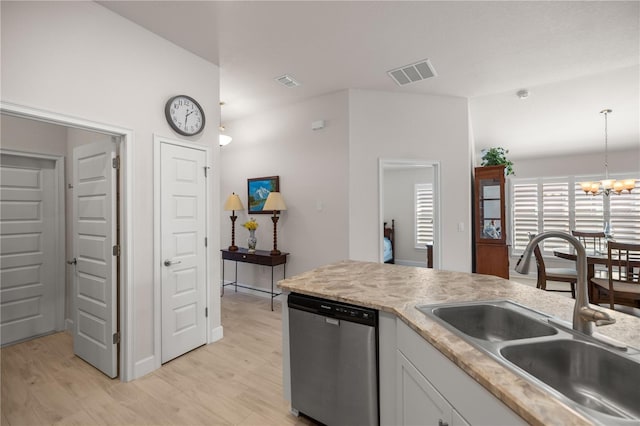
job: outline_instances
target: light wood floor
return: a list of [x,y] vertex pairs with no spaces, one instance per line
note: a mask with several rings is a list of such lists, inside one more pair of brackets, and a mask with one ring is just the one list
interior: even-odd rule
[[306,419],[293,416],[282,396],[282,369],[280,304],[275,304],[275,313],[270,310],[269,299],[228,291],[222,299],[222,321],[225,336],[221,341],[199,348],[164,365],[159,369],[130,383],[123,383],[118,379],[111,380],[73,354],[71,337],[65,333],[59,333],[1,349],[1,425],[37,425],[60,424],[93,425],[113,424],[194,425],[272,425],[313,424]]

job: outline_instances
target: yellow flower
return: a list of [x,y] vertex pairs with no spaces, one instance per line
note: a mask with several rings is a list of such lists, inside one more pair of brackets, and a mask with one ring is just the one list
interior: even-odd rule
[[249,230],[255,230],[257,229],[259,225],[255,220],[254,218],[251,218],[249,221],[245,222],[242,226]]

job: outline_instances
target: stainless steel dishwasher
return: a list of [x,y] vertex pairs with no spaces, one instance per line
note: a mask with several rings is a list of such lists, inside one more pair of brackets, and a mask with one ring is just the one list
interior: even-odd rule
[[379,425],[378,392],[378,358],[377,354],[378,324],[378,312],[374,310],[299,294],[291,293],[288,299],[292,409],[327,425]]

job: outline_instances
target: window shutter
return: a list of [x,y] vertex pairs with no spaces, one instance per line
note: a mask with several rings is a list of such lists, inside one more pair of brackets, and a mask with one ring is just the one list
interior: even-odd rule
[[614,240],[618,242],[640,244],[640,181],[636,181],[636,187],[630,194],[626,192],[620,195],[613,194],[609,196],[610,200],[610,218]]
[[523,251],[529,242],[528,233],[538,234],[538,183],[513,183],[513,206],[514,238],[513,242],[515,250]]
[[425,248],[426,244],[433,244],[433,184],[415,184],[416,224],[416,241],[415,239],[416,248]]
[[[569,185],[567,180],[563,182],[546,182],[542,184],[543,220],[543,231],[558,231],[570,233]],[[569,247],[567,241],[556,239],[548,239],[543,242],[545,252],[550,253],[556,249],[565,249]]]
[[599,232],[603,230],[604,218],[604,204],[602,195],[594,196],[585,194],[578,181],[575,185],[575,226],[573,229],[584,232]]

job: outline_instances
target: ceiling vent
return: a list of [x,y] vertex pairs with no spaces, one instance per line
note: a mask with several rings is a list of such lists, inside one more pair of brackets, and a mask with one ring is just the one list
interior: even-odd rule
[[388,71],[389,76],[399,85],[401,86],[437,76],[437,73],[428,59],[419,62]]
[[300,86],[301,84],[297,81],[291,76],[287,74],[283,75],[275,78],[276,81],[285,86],[289,88]]

